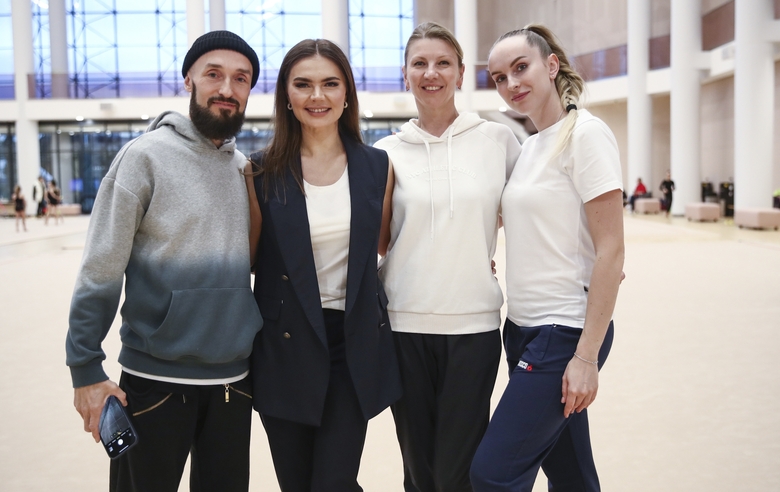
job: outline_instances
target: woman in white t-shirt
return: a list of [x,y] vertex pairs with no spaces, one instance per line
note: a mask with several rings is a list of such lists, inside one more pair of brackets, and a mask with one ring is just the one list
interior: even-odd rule
[[503,338],[512,375],[472,464],[471,474],[474,491],[531,491],[540,466],[548,477],[552,490],[600,491],[590,444],[586,408],[594,401],[598,387],[598,372],[611,347],[613,326],[611,320],[619,286],[624,255],[622,212],[622,181],[618,150],[613,134],[602,121],[576,106],[584,85],[582,78],[573,70],[553,34],[543,26],[533,25],[501,36],[490,52],[488,68],[501,96],[512,109],[531,118],[539,133],[527,139],[502,196],[502,211],[507,241],[507,283],[508,317]]
[[407,44],[403,71],[406,87],[414,95],[419,117],[404,124],[399,132],[380,141],[375,145],[387,152],[393,165],[392,218],[380,241],[381,277],[388,296],[388,314],[399,359],[404,393],[392,407],[404,465],[405,491],[472,492],[468,471],[474,454],[488,423],[491,397],[501,357],[500,318],[503,295],[490,267],[496,245],[500,199],[506,179],[520,152],[520,144],[507,126],[484,120],[474,113],[459,113],[455,105],[455,93],[464,79],[463,51],[451,31],[435,23],[423,23],[414,30]]

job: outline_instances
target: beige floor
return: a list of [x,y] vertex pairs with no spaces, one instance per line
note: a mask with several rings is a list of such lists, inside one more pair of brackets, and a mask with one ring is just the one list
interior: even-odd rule
[[[627,278],[622,287],[615,318],[617,332],[612,354],[602,373],[600,394],[590,413],[595,453],[604,491],[780,491],[780,418],[771,410],[780,406],[780,231],[740,231],[730,224],[694,224],[658,216],[626,216]],[[73,408],[69,376],[64,363],[64,340],[70,295],[81,255],[88,217],[68,217],[63,225],[45,227],[40,220],[28,220],[29,233],[15,233],[13,219],[0,220],[0,441],[0,491],[15,492],[60,491],[98,491],[107,489],[108,461],[101,447],[82,431],[80,419]],[[370,423],[360,480],[366,491],[402,491],[400,458],[390,415],[386,412]],[[252,491],[278,491],[261,425],[255,420],[251,478]],[[109,356],[108,371],[116,378],[117,333],[113,329],[105,345]],[[507,379],[502,367],[495,395],[497,399]],[[503,245],[496,258],[502,274]],[[541,476],[534,491],[545,490]]]

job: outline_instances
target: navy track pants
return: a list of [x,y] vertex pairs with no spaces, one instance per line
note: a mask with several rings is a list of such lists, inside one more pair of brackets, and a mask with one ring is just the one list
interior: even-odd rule
[[[582,330],[558,325],[519,327],[507,319],[504,330],[505,345],[510,372],[510,379],[472,463],[471,480],[475,492],[531,492],[540,466],[549,479],[549,490],[554,492],[599,491],[600,487],[591,450],[588,425],[587,410],[567,418],[563,417],[562,390],[562,376],[577,346]],[[599,369],[603,364],[611,348],[614,328],[611,322],[599,354]]]

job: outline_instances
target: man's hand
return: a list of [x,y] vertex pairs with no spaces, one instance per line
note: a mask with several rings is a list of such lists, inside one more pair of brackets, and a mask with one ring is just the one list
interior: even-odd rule
[[91,432],[95,442],[100,442],[99,429],[99,422],[101,413],[104,405],[109,395],[114,395],[120,400],[123,406],[127,406],[126,395],[113,381],[107,380],[92,385],[76,388],[74,391],[74,406],[83,419],[85,432]]

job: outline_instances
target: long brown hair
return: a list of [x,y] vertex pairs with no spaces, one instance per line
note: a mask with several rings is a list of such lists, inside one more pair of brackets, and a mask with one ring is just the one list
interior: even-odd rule
[[559,69],[555,79],[556,89],[564,109],[575,104],[575,109],[567,110],[567,114],[557,142],[552,155],[560,153],[570,141],[572,132],[577,119],[577,107],[584,89],[584,80],[571,65],[562,46],[552,31],[543,25],[535,24],[530,24],[519,30],[509,31],[503,35],[494,43],[494,47],[501,41],[514,36],[524,36],[529,46],[537,48],[544,60],[551,54],[555,54],[559,61]]
[[264,199],[268,200],[272,186],[278,198],[279,184],[284,190],[284,179],[287,172],[291,173],[302,192],[303,184],[302,170],[297,163],[302,143],[302,130],[300,122],[288,108],[287,85],[291,70],[301,60],[318,55],[331,61],[338,66],[343,75],[346,87],[346,100],[348,104],[338,122],[339,131],[342,136],[362,143],[357,92],[351,67],[346,56],[336,43],[323,39],[306,39],[293,46],[285,56],[280,67],[275,90],[273,122],[274,134],[264,151],[262,168],[259,172],[264,174],[263,187]]

